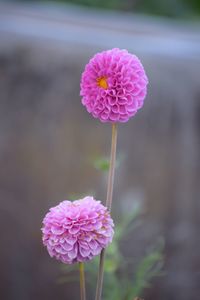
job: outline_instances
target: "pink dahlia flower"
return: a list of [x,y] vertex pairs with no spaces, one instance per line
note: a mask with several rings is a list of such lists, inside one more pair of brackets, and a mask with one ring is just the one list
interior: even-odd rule
[[112,240],[113,234],[114,233],[113,228],[114,224],[106,207],[92,197],[89,196],[82,199],[71,202],[66,200],[62,202],[57,206],[50,209],[50,210],[46,215],[43,221],[42,234],[43,232],[43,243],[47,248],[49,254],[64,263],[69,264],[77,262],[83,262],[91,259],[100,253],[102,249],[106,247]]
[[134,116],[138,110],[142,107],[147,91],[148,80],[143,67],[139,59],[135,55],[131,54],[126,50],[121,50],[115,47],[114,49],[101,52],[95,55],[86,66],[81,78],[81,90],[80,94],[82,97],[82,103],[86,108],[88,112],[92,114],[95,118],[99,118],[103,122],[124,122],[128,121],[130,117]]

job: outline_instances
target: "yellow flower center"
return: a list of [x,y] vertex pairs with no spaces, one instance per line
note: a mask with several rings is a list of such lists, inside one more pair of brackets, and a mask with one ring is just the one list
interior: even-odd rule
[[107,89],[108,87],[107,80],[106,82],[106,77],[101,77],[97,79],[97,82],[98,86],[104,89]]

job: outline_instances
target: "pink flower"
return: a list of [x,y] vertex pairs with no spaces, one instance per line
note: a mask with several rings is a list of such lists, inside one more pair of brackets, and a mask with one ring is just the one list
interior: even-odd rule
[[81,78],[81,90],[80,94],[82,97],[82,103],[86,108],[88,112],[92,114],[95,118],[99,118],[103,122],[124,122],[128,121],[130,117],[134,116],[138,110],[142,107],[147,91],[148,80],[143,67],[140,61],[136,56],[131,54],[126,50],[121,50],[115,47],[114,49],[101,52],[95,55],[86,66]]
[[111,241],[114,233],[113,228],[114,224],[106,207],[92,197],[88,196],[84,198],[73,202],[66,200],[61,202],[58,206],[51,208],[44,218],[42,230],[43,236],[43,243],[47,248],[49,255],[67,264],[78,262],[83,262],[91,259],[95,256],[100,254],[101,250],[107,246]]

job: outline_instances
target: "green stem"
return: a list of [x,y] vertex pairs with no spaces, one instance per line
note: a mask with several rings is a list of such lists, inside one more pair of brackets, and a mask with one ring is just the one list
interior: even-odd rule
[[84,267],[84,266],[83,262],[80,262],[79,265],[80,282],[80,300],[86,300],[86,295],[85,282]]
[[116,156],[117,138],[117,124],[112,124],[112,135],[111,150],[110,159],[109,172],[107,190],[107,194],[106,205],[111,212],[112,200],[113,192],[114,176],[115,170]]
[[[117,136],[117,124],[113,123],[115,124],[112,124],[112,137],[111,148],[110,159],[109,172],[108,179],[107,192],[106,205],[111,212],[112,201],[113,191],[114,178],[115,168],[116,156]],[[103,283],[104,263],[105,259],[105,250],[104,248],[101,252],[100,256],[97,282],[96,295],[95,300],[101,300],[102,289]]]

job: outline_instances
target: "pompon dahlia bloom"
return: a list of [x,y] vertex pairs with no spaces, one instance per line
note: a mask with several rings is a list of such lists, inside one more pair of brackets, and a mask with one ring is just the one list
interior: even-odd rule
[[46,215],[43,221],[42,234],[43,232],[43,243],[47,248],[49,255],[67,264],[78,262],[83,262],[91,259],[100,253],[102,249],[106,247],[111,242],[114,233],[113,228],[114,225],[109,212],[106,207],[92,197],[88,196],[85,198],[71,202],[66,200],[62,202],[57,206],[53,207]]
[[101,52],[96,54],[89,62],[86,66],[81,79],[81,90],[80,94],[82,97],[82,103],[86,108],[88,112],[92,114],[95,118],[99,118],[103,122],[124,122],[128,121],[130,117],[134,116],[138,110],[142,107],[147,91],[148,80],[143,67],[139,59],[135,55],[131,54],[126,50],[121,50],[115,47],[114,49]]

